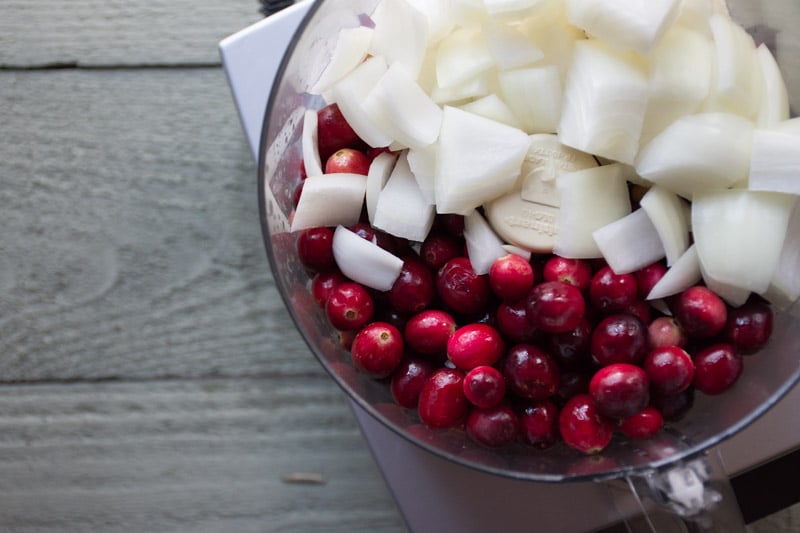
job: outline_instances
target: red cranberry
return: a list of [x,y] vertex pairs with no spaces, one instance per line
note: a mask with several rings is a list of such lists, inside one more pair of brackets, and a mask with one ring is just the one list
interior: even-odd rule
[[380,155],[384,153],[392,153],[392,150],[388,147],[370,147],[366,150],[366,154],[371,161]]
[[304,179],[295,186],[292,198],[292,206],[295,210],[299,203],[300,197],[301,197],[305,182]]
[[690,410],[693,405],[695,392],[694,387],[689,387],[680,393],[672,395],[663,395],[659,394],[654,391],[651,395],[651,403],[662,415],[664,420],[674,422],[678,421],[684,417]]
[[684,350],[677,346],[663,346],[652,349],[646,357],[643,366],[650,380],[653,390],[664,395],[672,395],[680,393],[693,384],[695,369],[691,356]]
[[589,385],[589,394],[600,412],[607,417],[619,419],[629,416],[641,410],[649,404],[649,378],[641,367],[626,363],[616,363],[604,367],[597,371],[592,378]]
[[455,214],[443,214],[437,216],[437,221],[444,230],[451,235],[457,237],[463,237],[464,227],[464,216]]
[[640,321],[646,325],[650,324],[652,319],[652,310],[650,304],[643,300],[638,299],[622,311],[637,317]]
[[390,391],[395,402],[402,407],[412,409],[417,407],[420,393],[424,384],[427,379],[435,370],[433,364],[425,360],[413,358],[403,360],[393,374],[390,384]]
[[588,394],[580,394],[570,399],[561,410],[559,416],[559,431],[562,438],[568,446],[585,454],[599,453],[609,444],[613,436],[614,427],[612,421],[600,413]]
[[315,274],[311,281],[311,292],[315,301],[321,308],[325,307],[328,299],[333,289],[340,284],[350,280],[338,271],[330,272],[319,272]]
[[666,316],[655,318],[648,326],[648,342],[651,348],[666,346],[672,346],[685,347],[688,343],[688,337],[676,320],[672,317]]
[[739,353],[746,354],[752,354],[762,349],[767,343],[772,333],[773,325],[773,313],[771,308],[768,304],[758,300],[751,299],[743,305],[728,312],[727,322],[723,332],[724,339],[735,346]]
[[709,395],[719,394],[727,390],[738,380],[743,368],[742,358],[732,345],[725,343],[720,343],[709,346],[694,356],[695,370],[694,386],[698,390]]
[[361,140],[349,124],[342,114],[337,104],[334,103],[324,107],[318,111],[318,145],[321,158],[324,162],[332,154],[341,148],[354,147],[360,144]]
[[370,321],[374,312],[374,300],[366,288],[355,282],[345,282],[334,287],[330,294],[325,307],[327,317],[335,329],[342,330],[358,330]]
[[523,300],[516,302],[501,302],[498,306],[495,316],[496,326],[499,331],[509,340],[513,343],[533,343],[539,336],[537,330],[533,327],[527,318],[527,302]]
[[333,230],[328,227],[315,227],[300,231],[297,237],[297,245],[298,257],[301,263],[308,269],[314,272],[326,272],[334,270],[338,267],[334,258],[332,245],[333,239]]
[[401,332],[391,324],[380,322],[373,322],[359,330],[352,342],[351,353],[354,367],[373,378],[380,379],[390,376],[401,362],[404,352],[404,344]]
[[458,257],[450,260],[438,271],[436,279],[437,291],[443,303],[458,314],[471,315],[482,313],[486,311],[490,298],[490,289],[487,275],[477,275],[467,257]]
[[421,421],[430,428],[439,429],[454,427],[463,421],[469,409],[469,404],[463,391],[463,385],[464,373],[456,369],[446,368],[440,368],[428,377],[421,390],[418,403],[418,413]]
[[574,286],[582,292],[588,290],[593,273],[589,262],[581,259],[570,259],[557,256],[552,256],[544,264],[542,273],[544,281],[560,281]]
[[727,321],[727,308],[723,300],[715,293],[704,286],[694,286],[682,292],[674,302],[673,311],[675,318],[690,338],[699,339],[706,339],[714,337],[722,331]]
[[496,259],[489,270],[489,282],[491,288],[498,297],[505,301],[517,301],[528,295],[534,284],[534,272],[530,263],[518,255],[510,254]]
[[486,365],[490,366],[497,362],[503,355],[505,351],[505,344],[501,335],[496,329],[486,324],[474,323],[458,328],[449,339],[447,345],[447,355],[451,362],[458,368],[466,372],[478,366]]
[[530,293],[527,304],[527,313],[528,319],[536,328],[549,333],[557,333],[569,331],[577,327],[585,312],[585,303],[582,293],[575,287],[564,282],[552,281],[537,284]]
[[542,400],[552,397],[557,392],[559,385],[559,369],[554,359],[544,351],[533,345],[519,344],[514,346],[509,350],[503,363],[503,372],[510,390],[522,398],[533,400]]
[[667,268],[663,262],[657,262],[640,269],[634,273],[637,284],[639,298],[645,300],[654,287],[667,271]]
[[399,248],[397,240],[391,235],[385,232],[378,230],[367,223],[363,222],[358,222],[347,227],[352,231],[352,232],[364,239],[374,243],[380,247],[396,255],[399,255]]
[[371,162],[369,158],[361,151],[351,148],[341,148],[328,157],[325,163],[324,171],[326,174],[341,173],[349,173],[363,175],[367,175]]
[[559,386],[555,399],[562,404],[574,396],[580,394],[589,393],[589,385],[591,378],[591,374],[585,371],[568,370],[560,373]]
[[433,275],[429,269],[418,260],[406,258],[399,276],[388,293],[388,299],[391,306],[398,312],[402,314],[412,314],[421,311],[429,306],[433,300],[436,292]]
[[647,328],[638,318],[629,314],[615,314],[604,318],[594,329],[591,339],[591,354],[594,361],[598,364],[603,366],[614,363],[624,363],[639,364],[648,352]]
[[404,334],[406,343],[413,351],[426,356],[445,355],[448,341],[456,329],[456,321],[449,313],[439,310],[430,309],[421,312],[409,318],[405,325]]
[[562,367],[580,367],[591,361],[590,348],[590,341],[592,332],[592,328],[589,321],[583,318],[574,329],[565,332],[550,334],[547,339],[547,343],[548,351]]
[[434,272],[438,271],[447,261],[461,255],[463,250],[463,244],[460,239],[449,234],[440,231],[438,232],[431,232],[421,244],[419,255],[423,263]]
[[558,440],[558,417],[559,411],[555,403],[549,400],[531,403],[523,407],[519,416],[520,430],[520,435],[523,441],[539,449],[545,449],[554,445]]
[[507,445],[514,441],[518,434],[519,423],[515,412],[508,405],[503,404],[488,408],[476,408],[471,411],[466,422],[466,433],[474,441],[484,446],[495,448]]
[[592,304],[600,313],[607,314],[622,312],[638,298],[638,288],[635,276],[631,274],[616,274],[609,266],[605,266],[596,272],[591,281],[589,293]]
[[632,439],[647,439],[652,437],[660,431],[664,424],[664,418],[659,410],[652,406],[648,406],[640,411],[622,419],[619,424],[620,431],[626,436]]
[[493,407],[500,404],[506,393],[506,385],[505,380],[501,372],[492,366],[481,365],[470,370],[466,375],[463,384],[465,395],[470,402],[477,407],[484,408]]

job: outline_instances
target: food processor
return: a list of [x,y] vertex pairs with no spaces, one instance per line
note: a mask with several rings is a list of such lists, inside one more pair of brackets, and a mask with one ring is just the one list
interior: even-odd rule
[[[800,397],[795,385],[800,377],[800,306],[796,305],[776,314],[773,338],[766,349],[745,359],[746,370],[734,389],[719,398],[696,394],[691,412],[650,440],[636,441],[617,439],[599,455],[583,456],[563,446],[541,451],[520,445],[496,450],[476,445],[461,433],[428,429],[411,413],[395,405],[386,386],[356,372],[331,326],[308,292],[309,277],[297,257],[288,222],[302,156],[300,142],[304,111],[323,107],[324,100],[307,92],[328,62],[339,30],[364,24],[378,0],[308,0],[293,5],[221,41],[220,52],[241,121],[258,166],[258,196],[265,247],[277,287],[310,350],[346,394],[363,433],[408,526],[412,531],[595,531],[622,523],[631,531],[744,531],[744,523],[728,478],[800,447],[800,426],[796,412]],[[771,47],[784,73],[793,107],[800,105],[800,64],[795,64],[800,42],[791,22],[800,20],[800,5],[793,0],[729,1],[731,16],[760,41]]]

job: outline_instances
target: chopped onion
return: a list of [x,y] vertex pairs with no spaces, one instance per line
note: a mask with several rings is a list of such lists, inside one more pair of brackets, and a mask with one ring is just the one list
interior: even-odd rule
[[483,30],[488,49],[498,69],[503,70],[513,69],[527,66],[543,58],[545,54],[528,37],[513,25],[497,22],[492,22],[484,25]]
[[311,109],[307,109],[304,114],[304,118],[301,145],[302,143],[303,159],[305,170],[307,176],[315,176],[323,174],[322,165],[318,147],[318,114],[316,110]]
[[788,134],[777,131],[761,130],[755,130],[753,137],[753,141],[748,188],[752,190],[779,192],[800,195],[800,135]]
[[462,102],[474,98],[479,98],[488,95],[491,90],[491,84],[495,81],[489,76],[489,72],[485,72],[477,76],[459,84],[444,88],[437,86],[433,87],[430,92],[430,96],[433,101],[438,104],[453,104]]
[[568,73],[563,99],[563,108],[558,131],[561,143],[583,151],[625,163],[632,163],[637,153],[649,91],[646,61],[636,54],[620,52],[597,40],[589,40],[576,42],[572,62]]
[[433,205],[427,202],[418,185],[416,180],[409,167],[406,155],[404,152],[398,159],[385,185],[379,195],[372,226],[398,237],[420,242],[424,240],[433,224],[435,212]]
[[381,0],[371,15],[374,25],[374,32],[369,50],[372,56],[382,56],[389,66],[399,62],[414,80],[419,73],[428,43],[428,18],[405,0]]
[[587,39],[584,32],[570,23],[567,17],[566,6],[564,2],[554,2],[550,1],[538,6],[531,15],[521,20],[518,27],[544,54],[544,58],[537,63],[537,65],[558,65],[563,80],[572,60],[575,43]]
[[386,62],[381,56],[375,56],[368,59],[332,86],[331,91],[331,100],[337,103],[343,116],[358,136],[372,147],[382,147],[390,145],[393,139],[380,130],[373,122],[371,116],[365,111],[363,104],[368,94],[378,81],[388,69]]
[[628,215],[602,227],[594,231],[592,235],[605,260],[615,273],[624,274],[633,272],[662,259],[665,255],[664,247],[657,231],[646,212],[642,209],[637,209]]
[[483,34],[479,29],[460,28],[455,30],[441,41],[438,46],[436,64],[437,83],[439,87],[444,88],[452,87],[468,81],[493,67],[494,63]]
[[367,177],[365,198],[368,217],[371,224],[373,222],[379,195],[386,183],[394,167],[397,157],[396,155],[390,152],[384,152],[375,157],[371,163],[369,168]]
[[787,235],[783,247],[778,265],[774,273],[768,289],[762,295],[779,309],[786,309],[800,297],[800,256],[800,202],[796,202],[793,208],[788,225]]
[[764,81],[764,90],[761,100],[761,105],[757,117],[757,122],[760,127],[770,127],[789,119],[790,113],[787,89],[779,67],[769,48],[762,42],[757,49],[757,56]]
[[554,133],[557,129],[561,113],[562,95],[562,86],[558,66],[542,66],[503,71],[498,74],[499,83],[503,99],[521,123],[522,129],[528,133]]
[[515,115],[504,101],[496,94],[490,94],[484,97],[459,106],[462,110],[485,117],[492,120],[503,123],[516,128],[521,128],[520,124]]
[[544,2],[545,0],[483,0],[487,11],[490,15],[509,14],[524,11]]
[[445,2],[426,0],[407,0],[405,1],[416,9],[426,17],[428,30],[427,34],[428,42],[428,46],[434,44],[450,32],[455,24],[453,14],[453,2]]
[[568,258],[600,258],[602,254],[593,237],[595,231],[631,213],[630,199],[622,165],[612,164],[574,172],[562,174],[557,178],[556,183],[561,196],[561,204],[558,223],[559,230],[554,247],[554,253]]
[[672,265],[686,250],[689,246],[689,234],[690,214],[686,202],[677,195],[660,186],[652,186],[640,201],[640,206],[645,211],[656,230],[665,252],[668,267]]
[[707,287],[721,298],[732,307],[739,307],[747,301],[751,293],[749,289],[737,285],[724,282],[714,278],[704,269],[702,264],[700,264],[701,273],[703,281]]
[[386,291],[390,290],[402,271],[403,260],[382,248],[375,243],[364,238],[343,226],[339,226],[335,229],[332,244],[334,257],[339,268],[344,275],[352,280],[379,291]]
[[324,93],[336,82],[359,65],[366,57],[372,39],[373,29],[365,27],[343,28],[337,36],[337,41],[328,63],[319,78],[309,90],[309,94],[319,95]]
[[681,292],[698,283],[702,278],[696,246],[693,244],[679,257],[652,288],[650,292],[647,296],[647,300],[658,300]]
[[503,247],[503,242],[497,235],[488,223],[477,210],[473,210],[464,217],[464,235],[469,259],[475,273],[479,275],[487,274],[495,260],[508,254]]
[[304,229],[322,226],[351,225],[359,221],[365,197],[367,176],[347,173],[337,173],[306,177],[304,183],[302,193],[292,219],[291,226],[292,232]]

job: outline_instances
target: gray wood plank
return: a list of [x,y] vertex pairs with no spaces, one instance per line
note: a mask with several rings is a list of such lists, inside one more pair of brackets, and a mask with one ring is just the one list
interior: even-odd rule
[[[399,532],[405,527],[356,426],[340,391],[329,380],[314,377],[288,380],[226,379],[57,385],[7,385],[0,388],[0,530],[30,532],[61,531],[273,531],[277,532],[338,531]],[[295,472],[320,475],[322,483],[288,483],[285,478]]]
[[221,68],[210,69],[90,71],[73,70],[0,72],[0,114],[3,118],[3,139],[0,150],[0,381],[20,381],[262,375],[319,375],[322,371],[296,332],[273,283],[262,242],[257,212],[256,173]]
[[204,64],[220,62],[216,47],[219,40],[261,19],[258,0],[227,0],[223,2],[196,2],[188,0],[149,0],[145,2],[133,2],[98,0],[3,0],[0,18],[0,67],[37,67],[56,64],[85,66]]

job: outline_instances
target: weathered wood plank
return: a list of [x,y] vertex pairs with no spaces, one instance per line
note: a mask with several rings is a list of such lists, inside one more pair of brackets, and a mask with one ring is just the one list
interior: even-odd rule
[[[340,391],[325,378],[300,378],[289,381],[233,379],[56,385],[0,386],[0,529],[29,532],[58,531],[375,531],[403,531],[403,523],[370,455]],[[318,473],[324,482],[315,484],[287,483],[283,477],[294,472]]]
[[219,40],[261,19],[258,0],[228,0],[224,2],[195,2],[188,0],[149,0],[145,2],[127,2],[119,0],[4,0],[0,20],[0,67],[19,67],[26,68],[53,65],[103,66],[114,65],[163,65],[220,63],[216,45]]
[[57,71],[0,72],[0,114],[3,118],[3,141],[0,145],[0,312],[0,381],[262,375],[319,375],[322,371],[296,333],[273,282],[262,243],[258,218],[255,170],[221,68],[181,70]]

